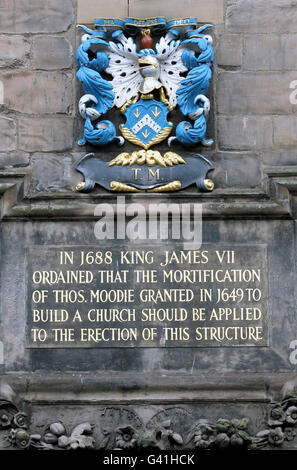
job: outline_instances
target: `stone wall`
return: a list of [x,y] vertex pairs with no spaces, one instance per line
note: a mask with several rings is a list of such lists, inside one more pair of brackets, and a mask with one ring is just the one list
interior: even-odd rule
[[[100,420],[104,413],[111,430],[123,424],[149,429],[170,418],[184,437],[188,431],[178,426],[192,426],[192,415],[215,421],[219,418],[233,419],[247,416],[251,422],[250,433],[254,436],[269,423],[267,403],[271,400],[281,400],[281,391],[285,382],[283,398],[296,393],[296,364],[290,361],[290,344],[296,340],[296,253],[297,133],[297,65],[296,59],[297,3],[293,0],[91,0],[0,0],[0,140],[1,260],[0,371],[18,394],[30,418],[33,433],[45,431],[49,423],[66,420],[72,428],[99,412],[95,432],[101,448],[106,437],[99,435]],[[211,95],[212,112],[209,124],[209,137],[214,137],[214,145],[208,149],[197,149],[214,163],[215,191],[203,195],[192,188],[174,194],[152,195],[154,201],[199,202],[203,204],[205,242],[214,245],[266,245],[269,296],[269,343],[267,347],[212,348],[197,352],[197,348],[144,348],[119,350],[115,348],[97,349],[27,349],[26,344],[26,249],[32,245],[59,246],[94,245],[99,242],[94,238],[94,206],[99,201],[115,202],[114,194],[97,189],[88,194],[75,192],[75,185],[83,178],[73,167],[80,157],[93,150],[91,146],[79,147],[77,142],[82,136],[82,120],[78,115],[77,104],[82,92],[76,78],[75,51],[82,35],[76,24],[91,25],[94,17],[197,17],[200,23],[213,23],[215,57]],[[147,208],[147,194],[128,195],[126,201],[140,201]],[[296,439],[285,444],[289,448],[296,447]],[[0,398],[6,389],[0,382]],[[287,402],[281,405],[287,411]]]

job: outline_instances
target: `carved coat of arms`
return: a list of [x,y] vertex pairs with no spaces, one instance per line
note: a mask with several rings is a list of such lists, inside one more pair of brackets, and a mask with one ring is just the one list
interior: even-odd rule
[[[213,190],[213,183],[206,175],[214,167],[207,159],[196,153],[189,157],[185,158],[175,151],[176,142],[192,149],[199,145],[210,146],[214,142],[206,137],[206,122],[210,107],[210,103],[206,95],[211,77],[211,68],[214,58],[211,36],[207,33],[211,25],[197,26],[197,19],[190,18],[168,22],[163,18],[139,20],[129,18],[125,20],[105,19],[95,20],[95,31],[80,25],[85,32],[77,51],[78,77],[86,94],[79,100],[79,109],[81,116],[85,119],[83,139],[79,141],[80,146],[88,143],[101,148],[115,142],[124,148],[108,163],[92,153],[85,155],[77,164],[76,169],[84,175],[86,181],[77,185],[77,190],[89,191],[96,183],[109,190],[116,191],[169,191],[182,189],[195,183],[200,190]],[[101,118],[112,108],[118,109],[122,116],[122,122],[117,129],[113,122]],[[186,118],[174,126],[170,119],[170,113],[174,112],[177,107]],[[163,155],[152,147],[167,140],[168,150]],[[156,167],[145,177],[140,177],[138,172],[140,166],[149,168]],[[125,152],[125,142],[135,145],[135,151]],[[111,39],[107,41],[107,30],[114,28]],[[154,32],[159,38],[155,45],[152,36]],[[184,32],[184,40],[179,39],[180,31]]]

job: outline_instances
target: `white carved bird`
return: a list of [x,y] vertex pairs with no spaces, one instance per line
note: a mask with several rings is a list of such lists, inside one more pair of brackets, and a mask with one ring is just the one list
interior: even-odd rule
[[175,107],[177,103],[176,91],[179,87],[180,83],[183,78],[182,73],[188,70],[182,62],[183,47],[181,47],[181,41],[175,41],[175,35],[169,31],[156,45],[156,52],[152,49],[143,49],[137,54],[136,45],[131,37],[127,38],[120,30],[117,35],[117,39],[120,43],[109,42],[109,47],[106,51],[109,61],[109,65],[105,71],[114,77],[111,82],[115,96],[114,101],[114,105],[120,108],[129,100],[136,96],[139,91],[143,93],[148,93],[155,89],[165,87],[168,95],[170,106]]

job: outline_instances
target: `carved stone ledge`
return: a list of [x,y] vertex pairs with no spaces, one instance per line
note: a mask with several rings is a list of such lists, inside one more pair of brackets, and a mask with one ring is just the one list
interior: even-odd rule
[[[294,198],[297,192],[297,167],[272,167],[265,169],[264,174],[263,188],[251,190],[239,190],[235,189],[215,190],[211,194],[193,193],[187,192],[174,194],[174,203],[194,202],[203,204],[203,216],[210,219],[231,218],[238,216],[245,218],[253,217],[270,218],[296,218]],[[29,219],[41,220],[47,218],[62,220],[94,220],[94,204],[101,202],[108,202],[116,206],[115,194],[99,195],[95,193],[87,194],[70,193],[68,192],[56,194],[46,193],[30,194],[30,176],[27,169],[21,172],[4,172],[0,173],[1,215],[2,220]],[[131,195],[125,194],[127,204],[132,201],[143,202],[145,208],[147,203],[147,195],[141,193]],[[157,194],[150,194],[150,199],[156,203],[166,202],[170,204],[171,194],[162,195]]]
[[[267,416],[265,429],[252,433],[250,429],[250,421],[247,408],[246,416],[231,417],[225,416],[214,420],[208,419],[196,419],[190,411],[182,406],[166,406],[153,412],[150,417],[140,417],[136,409],[132,406],[98,406],[98,412],[94,416],[94,424],[87,421],[73,425],[68,429],[69,424],[58,420],[54,422],[43,422],[39,433],[30,432],[31,426],[27,415],[16,403],[15,395],[9,385],[3,383],[0,390],[0,448],[41,449],[75,449],[80,448],[113,450],[118,449],[144,448],[171,449],[243,449],[296,448],[297,414],[296,380],[283,386],[283,395],[280,402],[272,402],[267,405]],[[80,417],[84,411],[80,411]]]
[[79,374],[31,373],[14,375],[10,374],[4,376],[24,402],[41,405],[72,404],[86,404],[95,403],[99,405],[119,404],[124,405],[138,404],[142,405],[187,403],[191,404],[208,403],[229,403],[233,401],[237,403],[268,403],[272,396],[280,396],[283,384],[292,380],[292,372],[274,373],[269,374],[240,372],[229,374],[202,374],[197,375],[181,374],[163,375],[155,374],[109,372],[108,374]]

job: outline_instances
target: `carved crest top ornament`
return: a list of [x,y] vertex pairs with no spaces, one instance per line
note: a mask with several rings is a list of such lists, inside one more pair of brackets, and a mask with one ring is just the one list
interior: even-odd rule
[[[208,32],[212,25],[207,24],[199,27],[196,19],[190,18],[166,22],[166,18],[155,18],[144,20],[129,18],[125,20],[115,19],[95,19],[95,30],[79,25],[84,31],[76,57],[79,68],[77,75],[85,93],[79,101],[79,113],[85,119],[84,135],[78,144],[83,145],[87,143],[100,148],[113,143],[123,146],[128,141],[137,147],[131,154],[124,151],[113,158],[111,162],[104,162],[93,154],[88,154],[79,161],[75,168],[85,176],[85,182],[78,185],[77,190],[89,191],[96,183],[111,191],[173,191],[184,188],[195,183],[199,189],[208,191],[213,189],[213,182],[207,178],[207,174],[214,166],[205,158],[198,154],[188,158],[183,158],[174,151],[174,146],[179,143],[188,148],[194,148],[198,145],[210,146],[214,142],[206,137],[206,121],[211,105],[206,95],[212,74],[211,69],[214,58],[212,39]],[[119,126],[120,136],[113,122],[100,118],[113,108],[117,108],[126,120]],[[177,106],[187,119],[178,123],[175,129],[168,116]],[[150,148],[168,139],[168,151],[163,155],[157,150]],[[143,169],[156,166],[155,170],[140,178],[138,174],[139,166]],[[155,33],[159,37],[153,49],[154,41],[152,37]],[[181,30],[184,34],[184,40],[179,39]],[[109,32],[112,40],[106,40]]]

